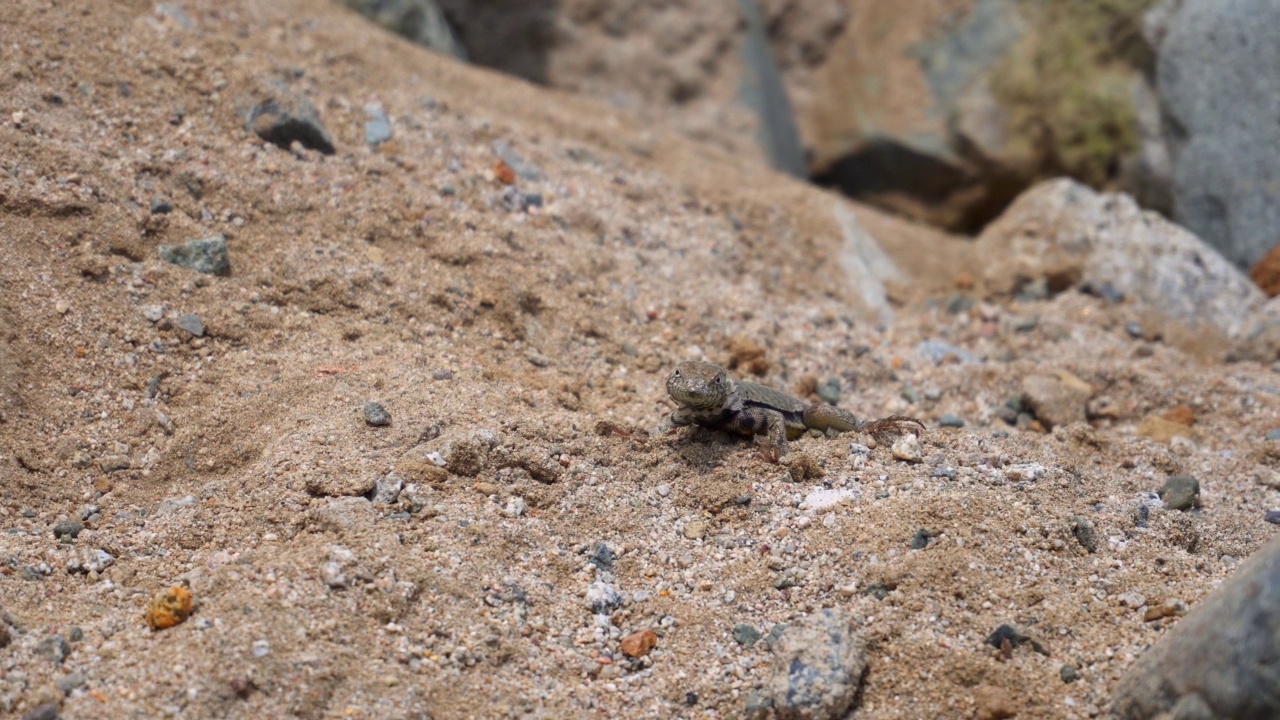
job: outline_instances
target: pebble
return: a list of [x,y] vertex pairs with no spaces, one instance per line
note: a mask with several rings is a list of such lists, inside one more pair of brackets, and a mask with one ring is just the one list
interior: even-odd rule
[[942,415],[939,421],[940,427],[955,428],[962,428],[965,426],[965,422],[957,416],[951,413],[947,413]]
[[445,381],[453,379],[454,374],[451,370],[445,369],[440,369],[432,372],[432,379],[438,381]]
[[911,550],[921,550],[927,548],[929,541],[934,535],[931,531],[922,528],[917,530],[910,541],[909,546]]
[[380,103],[372,102],[365,105],[364,109],[367,119],[364,125],[365,143],[372,147],[376,147],[386,142],[392,138],[392,128],[389,119]]
[[586,606],[597,614],[607,613],[621,605],[621,598],[617,590],[606,582],[597,580],[589,585],[585,594]]
[[173,207],[171,203],[162,198],[154,198],[150,205],[150,213],[154,215],[159,215],[168,214],[173,211]]
[[1140,593],[1132,592],[1118,595],[1117,598],[1121,606],[1132,608],[1139,608],[1146,604],[1146,597]]
[[684,529],[684,536],[688,539],[701,539],[706,535],[707,529],[707,523],[702,521],[690,521],[685,524]]
[[389,426],[392,421],[391,415],[382,404],[374,401],[367,401],[363,407],[363,415],[365,420],[368,425],[376,427]]
[[158,255],[165,261],[200,273],[218,276],[230,276],[230,267],[225,236],[216,235],[192,240],[180,245],[159,245]]
[[72,539],[78,536],[83,529],[83,525],[79,522],[68,519],[57,522],[53,527],[53,532],[56,538],[63,539],[63,538]]
[[936,364],[940,364],[952,356],[961,363],[976,363],[981,362],[980,358],[965,350],[949,343],[933,340],[926,340],[917,345],[916,352],[925,359]]
[[373,504],[391,505],[397,501],[404,486],[403,477],[393,472],[379,477],[375,483],[372,500]]
[[205,333],[205,327],[199,317],[193,314],[188,313],[179,316],[175,322],[175,326],[195,337],[203,337]]
[[1264,519],[1266,522],[1274,524],[1280,524],[1280,510],[1271,510],[1266,512]]
[[251,646],[251,651],[254,657],[260,658],[267,656],[270,652],[270,645],[268,640],[264,639],[254,640]]
[[749,624],[737,624],[732,630],[732,637],[738,644],[744,647],[750,647],[760,640],[762,635],[755,627]]
[[1265,439],[1269,441],[1280,441],[1280,428],[1276,428],[1268,431],[1265,436]]
[[1075,422],[1084,422],[1086,418],[1086,405],[1092,393],[1087,383],[1065,372],[1060,372],[1057,377],[1042,375],[1029,375],[1023,379],[1022,388],[1026,403],[1038,419],[1050,428]]
[[159,592],[153,596],[147,607],[145,617],[147,624],[153,631],[157,631],[175,626],[183,622],[190,616],[192,609],[192,601],[190,592],[182,586],[172,586]]
[[1198,479],[1188,476],[1171,476],[1166,481],[1163,487],[1157,492],[1168,509],[1185,511],[1200,506],[1200,491]]
[[324,583],[329,587],[333,589],[340,589],[348,587],[349,583],[349,578],[342,563],[331,560],[321,564],[321,577]]
[[87,683],[88,679],[84,673],[80,672],[73,672],[62,676],[55,680],[55,686],[65,694],[69,694],[76,689],[81,687]]
[[1034,481],[1040,479],[1048,472],[1049,469],[1039,463],[1024,463],[1007,466],[1004,471],[1006,478],[1013,481]]
[[1080,677],[1079,672],[1071,665],[1065,664],[1060,668],[1059,675],[1063,683],[1069,684],[1079,679]]
[[839,377],[829,377],[815,388],[815,392],[822,401],[831,405],[837,405],[839,401],[841,393],[841,383]]
[[657,492],[659,496],[664,498],[669,496],[671,491],[670,484],[660,484],[657,488]]
[[765,685],[771,690],[776,716],[782,720],[832,720],[843,717],[851,706],[859,689],[867,661],[864,643],[855,631],[853,619],[843,610],[828,608],[818,611],[792,624],[782,632],[775,649],[770,678]]
[[22,716],[22,720],[56,720],[60,717],[57,703],[43,703],[33,708]]
[[891,452],[896,459],[908,462],[921,462],[923,458],[919,441],[917,437],[914,433],[909,433],[899,437],[891,446]]
[[70,652],[70,646],[66,639],[60,634],[51,634],[42,639],[35,647],[35,653],[56,664],[60,664],[66,659]]
[[648,628],[631,634],[623,638],[620,643],[620,647],[624,655],[634,658],[642,657],[649,654],[657,644],[658,640],[656,633]]
[[157,506],[156,515],[164,514],[196,504],[196,499],[192,494],[180,497],[172,497],[163,499]]
[[106,455],[98,459],[98,465],[103,472],[109,473],[128,469],[131,465],[131,461],[127,455]]
[[1071,529],[1072,534],[1079,544],[1090,553],[1095,553],[1098,548],[1098,543],[1097,536],[1092,524],[1085,518],[1079,515],[1070,517]]
[[594,547],[588,562],[603,570],[607,570],[611,568],[615,560],[615,556],[613,552],[605,542],[597,542]]
[[55,301],[55,312],[59,315],[64,315],[70,311],[70,305],[66,302],[62,300]]
[[268,97],[250,108],[245,115],[246,125],[263,140],[286,150],[296,141],[306,148],[330,155],[336,151],[332,138],[321,122],[317,112],[309,100],[300,94],[295,93],[282,83],[270,80],[264,89],[269,93]]
[[527,503],[525,499],[518,495],[512,495],[506,501],[502,510],[502,514],[507,517],[512,518],[523,516],[527,510]]

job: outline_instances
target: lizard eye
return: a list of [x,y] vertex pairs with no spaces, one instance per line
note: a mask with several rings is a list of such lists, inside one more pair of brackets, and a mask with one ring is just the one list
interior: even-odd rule
[[672,374],[672,378],[677,378],[681,377],[681,373],[679,368],[676,368],[673,372]]

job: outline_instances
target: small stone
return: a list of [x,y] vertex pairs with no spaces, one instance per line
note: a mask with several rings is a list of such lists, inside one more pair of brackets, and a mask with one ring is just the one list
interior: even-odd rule
[[382,404],[373,401],[367,401],[363,407],[363,415],[365,420],[368,425],[376,427],[389,426],[392,421],[391,415]]
[[746,647],[750,647],[760,640],[762,636],[760,632],[753,626],[748,624],[737,624],[732,630],[732,638],[740,645]]
[[836,377],[829,377],[815,388],[815,392],[822,401],[830,405],[838,405],[841,393],[841,387],[840,378]]
[[922,528],[916,531],[911,540],[909,546],[911,550],[921,550],[927,548],[929,541],[934,535],[931,531]]
[[1074,682],[1080,678],[1078,671],[1071,664],[1064,664],[1060,669],[1059,673],[1061,681],[1067,684]]
[[1121,606],[1132,608],[1136,609],[1146,604],[1146,597],[1140,593],[1132,592],[1119,595],[1116,597]]
[[765,720],[768,716],[769,711],[773,708],[773,699],[760,691],[756,690],[748,691],[744,696],[744,714],[747,720]]
[[78,626],[72,626],[68,632],[68,639],[72,642],[81,642],[84,638],[84,631]]
[[55,686],[65,694],[69,694],[87,683],[88,679],[86,675],[80,672],[74,672],[60,677],[55,682]]
[[57,522],[53,527],[53,532],[56,538],[61,539],[73,539],[77,537],[83,529],[83,525],[79,522],[68,519]]
[[985,644],[998,649],[1003,649],[1006,644],[1012,649],[1024,644],[1028,644],[1036,652],[1047,657],[1050,653],[1042,644],[1013,625],[1009,624],[1001,624],[984,640]]
[[254,657],[259,658],[267,656],[270,652],[270,645],[268,640],[264,639],[254,640],[251,646],[251,651]]
[[185,495],[187,496],[165,498],[157,505],[156,515],[166,514],[196,504],[196,498],[192,495]]
[[333,589],[340,589],[348,587],[349,579],[342,564],[335,561],[329,561],[322,564],[321,569],[321,577],[327,586]]
[[527,503],[525,499],[518,495],[511,495],[506,501],[501,512],[505,517],[512,518],[523,516],[527,510]]
[[1271,510],[1266,512],[1264,519],[1266,522],[1280,525],[1280,509],[1276,510]]
[[621,598],[618,592],[606,582],[597,580],[588,586],[585,597],[587,607],[597,614],[607,613],[621,605]]
[[1194,508],[1200,507],[1200,491],[1198,479],[1188,476],[1171,476],[1157,493],[1169,509],[1185,511]]
[[44,637],[36,646],[34,651],[39,655],[56,664],[61,664],[69,654],[71,649],[69,644],[65,638],[57,633]]
[[621,652],[628,657],[637,658],[648,655],[657,644],[658,638],[652,630],[647,629],[630,634],[620,641]]
[[115,472],[128,469],[131,465],[131,461],[127,455],[106,455],[98,459],[98,464],[101,470],[106,473]]
[[947,413],[942,415],[939,421],[940,427],[955,428],[962,428],[966,425],[964,421],[954,414],[950,413]]
[[170,628],[185,621],[190,615],[192,611],[192,601],[190,592],[186,588],[179,586],[172,586],[154,595],[147,607],[145,617],[148,626],[154,631]]
[[22,716],[22,720],[58,720],[60,716],[59,713],[59,708],[56,703],[48,702],[36,706]]
[[701,539],[706,535],[707,529],[707,523],[702,521],[690,521],[685,524],[684,529],[684,536],[688,539]]
[[903,461],[917,463],[923,460],[922,452],[918,438],[914,433],[908,433],[899,437],[891,446],[891,452],[896,459]]
[[778,641],[767,686],[771,691],[777,717],[783,720],[816,720],[842,717],[851,706],[859,689],[866,666],[865,644],[855,631],[853,619],[845,612],[837,609],[821,609],[786,628]]
[[377,103],[367,103],[364,109],[367,119],[364,126],[365,140],[366,144],[372,147],[376,147],[386,142],[392,138],[392,130],[390,121],[381,105]]
[[975,716],[977,720],[1006,720],[1015,716],[1016,711],[1008,694],[1004,689],[991,685],[980,685],[974,689],[974,701],[977,711]]
[[432,372],[432,379],[438,381],[445,381],[450,380],[454,377],[454,373],[450,370],[446,369],[442,369]]
[[262,139],[286,150],[296,141],[306,148],[330,155],[336,151],[332,138],[321,122],[318,113],[308,99],[293,92],[282,83],[272,81],[265,84],[263,91],[267,96],[244,113],[245,124]]
[[187,313],[179,316],[175,322],[175,326],[195,337],[203,337],[205,333],[205,328],[201,320],[196,315]]
[[1079,544],[1090,553],[1096,553],[1098,546],[1098,542],[1096,534],[1092,524],[1085,518],[1081,516],[1072,516],[1070,519],[1072,534]]
[[1092,393],[1090,386],[1069,373],[1061,372],[1057,376],[1033,375],[1025,377],[1022,383],[1022,390],[1027,406],[1034,412],[1035,416],[1050,429],[1057,426],[1086,420],[1086,404]]
[[150,205],[150,212],[154,215],[162,215],[171,213],[174,210],[172,204],[161,198],[154,198]]
[[1280,441],[1280,428],[1276,428],[1268,431],[1265,436],[1265,439],[1269,441]]
[[615,557],[613,552],[605,542],[600,542],[595,545],[588,562],[603,570],[607,570],[611,568],[614,562]]
[[55,301],[55,312],[59,315],[65,315],[70,311],[70,306],[67,302],[62,300]]
[[372,500],[374,504],[390,505],[396,502],[404,486],[404,479],[399,475],[393,472],[378,478],[375,483]]
[[230,268],[226,240],[221,234],[189,241],[181,245],[162,245],[158,247],[159,256],[165,261],[201,273],[219,276],[230,276]]

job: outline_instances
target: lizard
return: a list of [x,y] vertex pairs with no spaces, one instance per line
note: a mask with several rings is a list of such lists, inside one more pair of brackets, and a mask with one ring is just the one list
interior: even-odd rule
[[764,457],[775,464],[786,451],[786,441],[796,439],[809,430],[846,432],[853,431],[868,432],[877,438],[892,428],[915,423],[922,431],[925,426],[915,418],[895,415],[871,422],[863,422],[847,411],[824,403],[810,403],[765,385],[745,380],[735,380],[722,366],[702,361],[687,361],[679,364],[666,379],[667,394],[680,406],[669,417],[673,426],[696,425],[751,436],[766,434],[771,447]]

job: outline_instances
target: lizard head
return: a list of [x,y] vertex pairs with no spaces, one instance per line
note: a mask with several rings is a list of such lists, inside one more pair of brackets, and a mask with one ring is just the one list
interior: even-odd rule
[[698,361],[687,361],[679,364],[668,377],[666,385],[669,396],[681,405],[699,410],[707,410],[721,408],[733,390],[733,382],[724,369],[714,364]]

